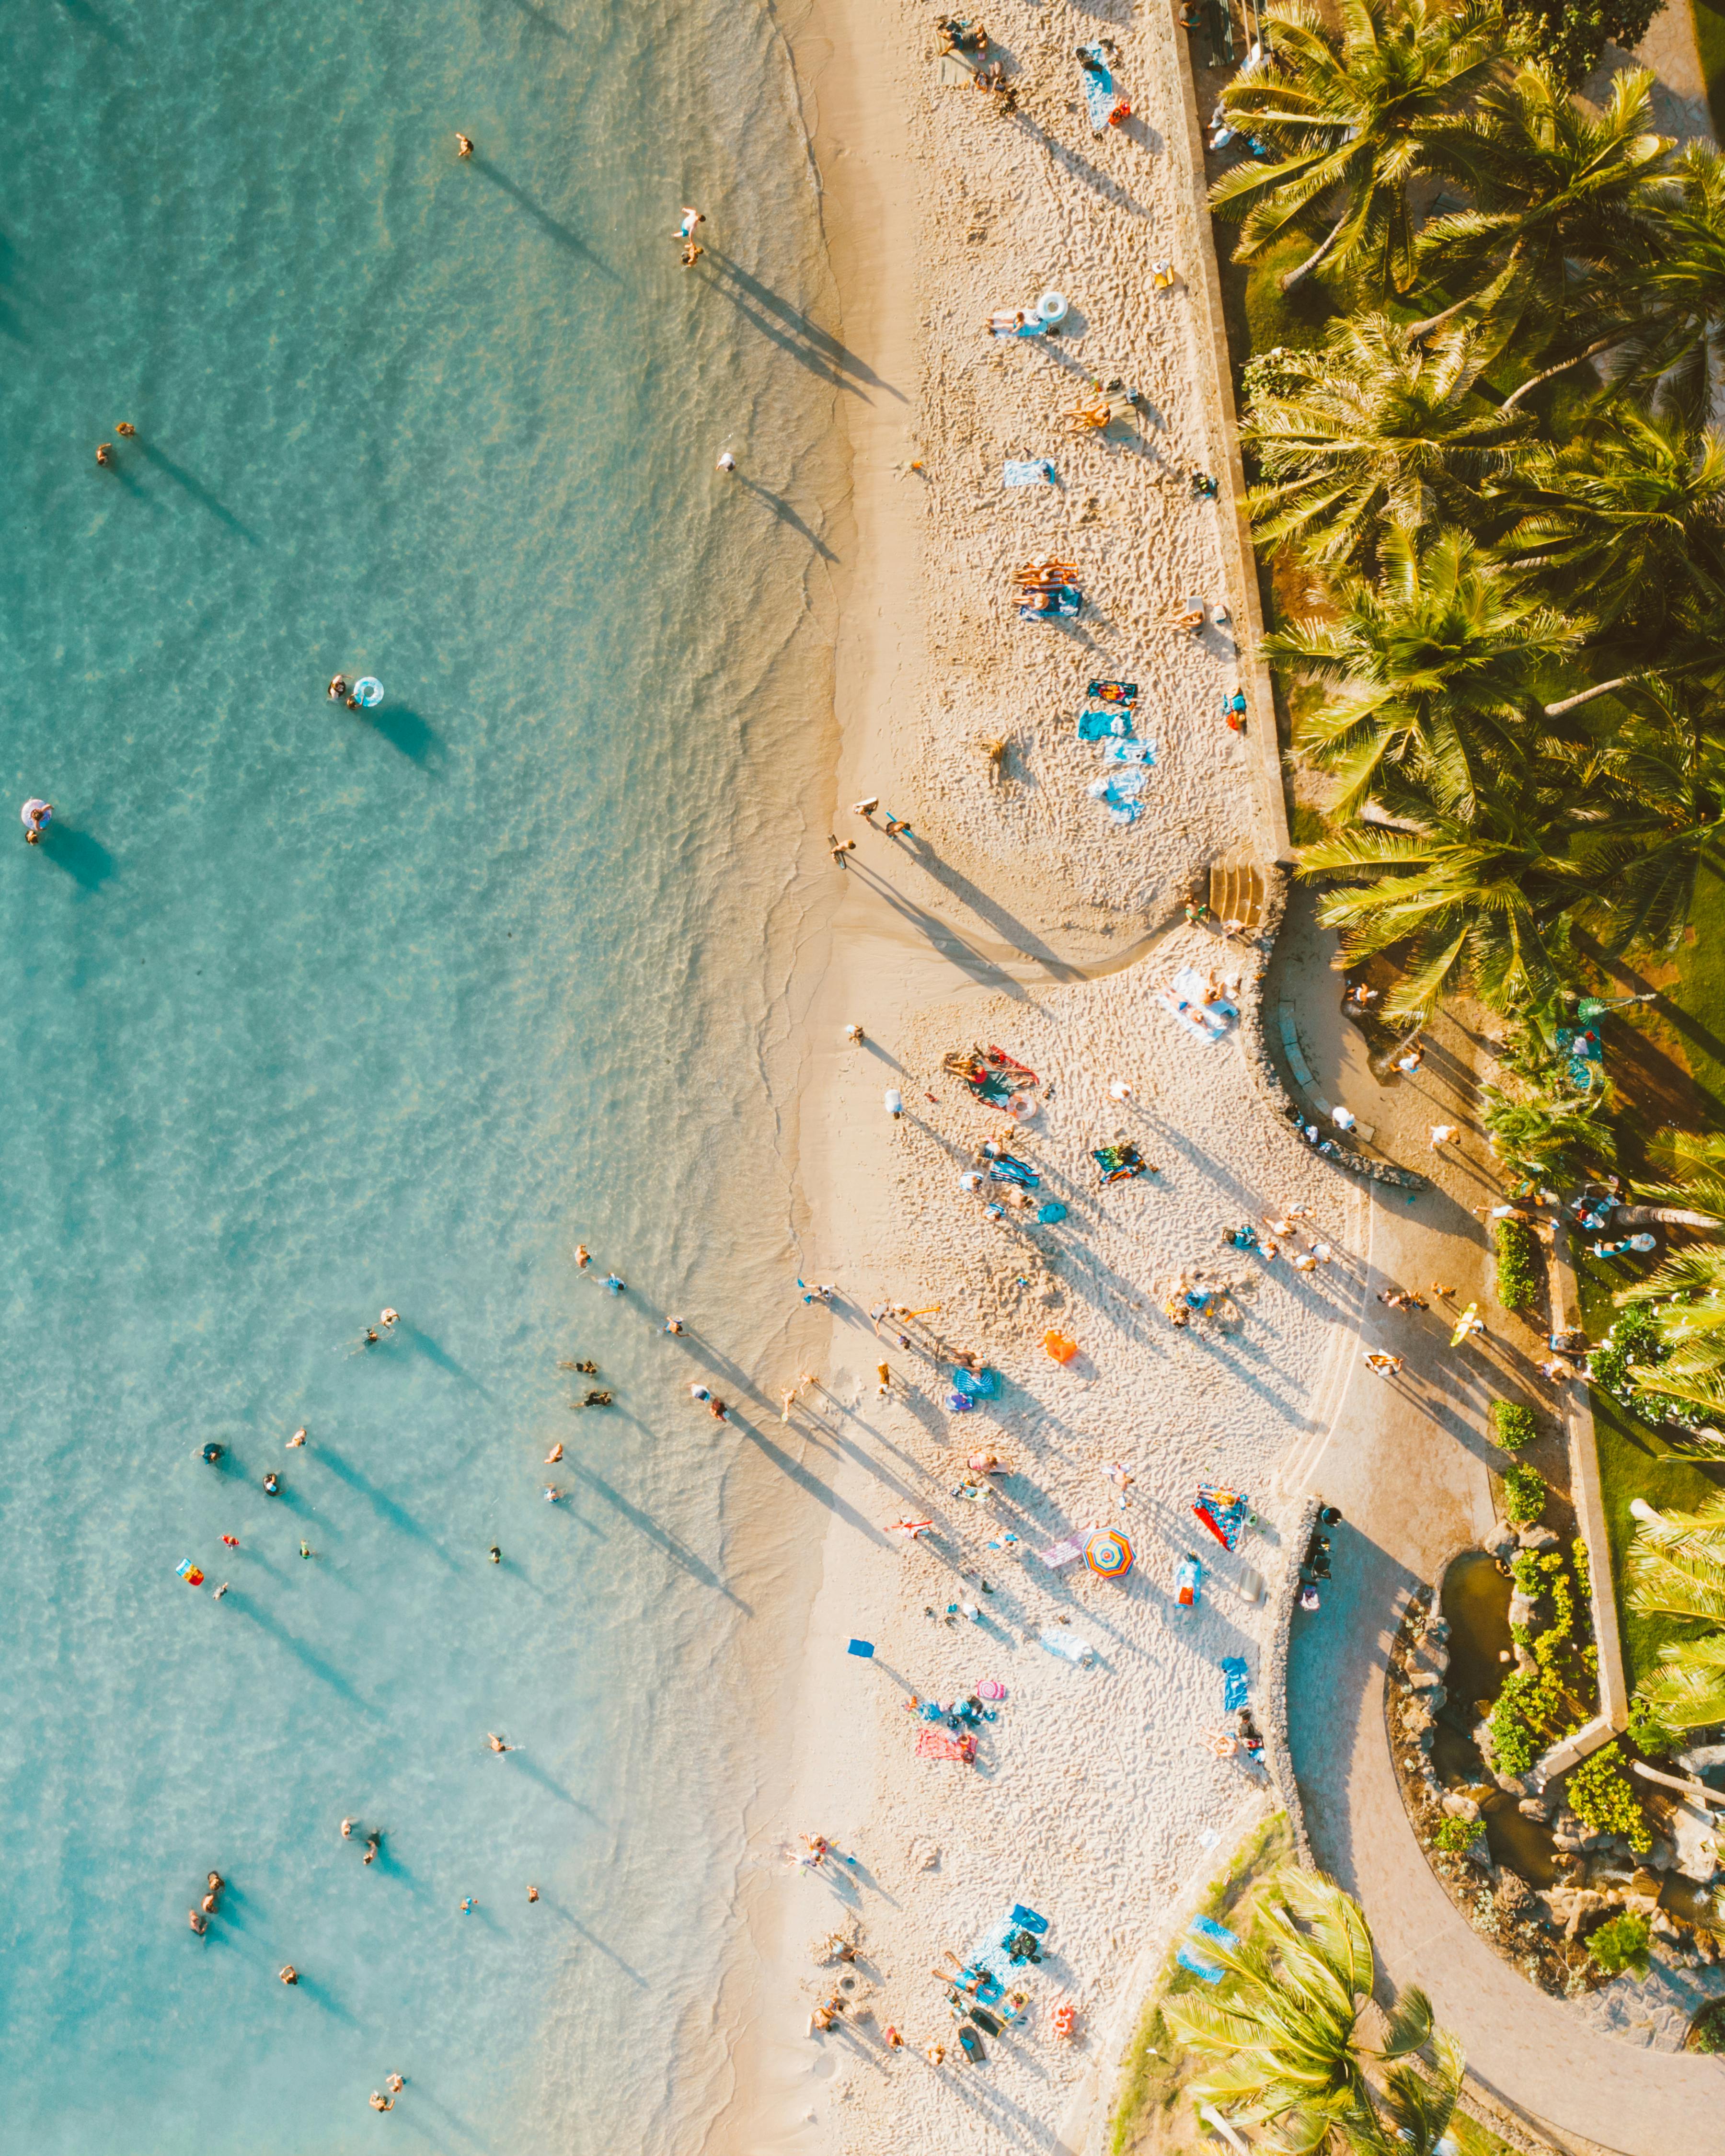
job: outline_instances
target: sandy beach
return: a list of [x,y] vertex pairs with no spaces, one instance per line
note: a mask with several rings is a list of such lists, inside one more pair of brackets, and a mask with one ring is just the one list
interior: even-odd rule
[[[1317,1163],[1276,1114],[1251,1065],[1261,951],[1184,919],[1183,896],[1210,864],[1274,859],[1254,707],[1242,735],[1219,712],[1243,677],[1234,634],[1247,602],[1195,236],[1183,56],[1168,8],[1127,24],[1009,0],[987,17],[1019,95],[1010,116],[973,88],[941,81],[928,11],[829,0],[792,28],[843,308],[840,405],[854,454],[854,532],[840,552],[836,834],[852,839],[812,1028],[799,1138],[809,1218],[804,1274],[838,1286],[828,1353],[789,1425],[835,1494],[803,1673],[790,1794],[753,1821],[754,1927],[766,1966],[725,2146],[849,2149],[1096,2146],[1110,2097],[1108,2061],[1170,1919],[1194,1881],[1270,1801],[1262,1774],[1204,1745],[1224,1721],[1221,1657],[1242,1656],[1260,1700],[1270,1604],[1241,1594],[1248,1567],[1274,1581],[1289,1553],[1276,1470],[1327,1429],[1361,1291],[1365,1199]],[[1027,2013],[978,2071],[960,2058],[935,1969],[942,1948],[968,1958],[1020,1900],[1050,1920]],[[1138,821],[1122,828],[1086,790],[1102,767],[1073,726],[1093,676],[1132,680],[1156,759]],[[950,1702],[991,1676],[1006,1691],[973,1766],[918,1756],[910,1696]],[[972,1041],[996,1044],[1040,1074],[1044,1106],[1020,1133],[941,1065]],[[982,1140],[1009,1138],[1068,1214],[1049,1226],[960,1186]],[[1076,624],[1020,621],[1007,581],[1016,564],[1049,552],[1079,562],[1090,603]],[[1092,134],[1072,46],[1111,34],[1132,121]],[[1240,1013],[1219,1041],[1203,1042],[1159,998],[1186,965],[1213,978]],[[1119,1584],[1032,1554],[1100,1523],[1125,1529],[1138,1562]],[[1250,1491],[1264,1527],[1230,1557],[1191,1517],[1200,1481]],[[1069,335],[1028,343],[989,338],[985,318],[1053,285],[1070,296]],[[1092,376],[1142,392],[1136,420],[1081,439],[1065,418]],[[846,2014],[824,2035],[808,2019],[841,1972],[815,1952],[836,1922],[860,1943]],[[1228,1246],[1233,1229],[1296,1205],[1312,1209],[1277,1260]],[[1175,1329],[1162,1300],[1183,1276],[1227,1287],[1224,1315]],[[1001,1373],[1000,1395],[960,1417],[944,1404],[957,1352]],[[1103,1190],[1090,1152],[1124,1136],[1160,1171]],[[1011,1466],[982,1503],[954,1494],[978,1446]],[[1045,457],[1058,484],[1006,491],[1003,461]],[[1174,1569],[1189,1548],[1206,1566],[1199,1606],[1177,1604]],[[830,1835],[841,1856],[810,1871],[789,1860],[805,1832]],[[1161,625],[1189,594],[1205,602],[1199,635]],[[1060,1999],[1079,2008],[1077,2041],[1057,2041],[1049,2017]],[[1041,1644],[1063,1630],[1096,1650],[1081,1667]],[[1051,1327],[1080,1344],[1064,1368],[1040,1345]],[[1126,1511],[1103,1468],[1117,1461],[1137,1478]],[[885,1531],[905,1515],[935,1522],[917,1542]],[[1314,1235],[1328,1255],[1306,1272],[1288,1262]],[[1221,480],[1220,502],[1194,499],[1193,472]],[[870,1324],[884,1303],[931,1313]],[[1175,264],[1173,290],[1152,290],[1155,261]],[[978,742],[1005,740],[999,770]]]

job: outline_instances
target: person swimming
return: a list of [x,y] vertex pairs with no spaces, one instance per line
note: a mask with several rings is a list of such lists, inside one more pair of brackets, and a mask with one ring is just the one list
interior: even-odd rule
[[43,831],[54,817],[52,804],[43,799],[33,797],[23,803],[21,811],[21,819],[24,827],[26,843],[34,844],[40,844]]
[[399,1322],[399,1312],[391,1307],[385,1307],[381,1313],[380,1322],[386,1331],[393,1329]]
[[348,694],[348,684],[344,675],[338,672],[331,679],[328,686],[328,698],[332,701],[341,701],[346,699]]
[[273,1470],[264,1474],[262,1481],[262,1486],[265,1493],[272,1496],[280,1494],[282,1486],[280,1478]]
[[456,135],[458,160],[470,160],[475,155],[475,146],[470,137],[459,131]]
[[379,1851],[382,1836],[382,1830],[374,1830],[367,1840],[362,1861],[368,1866],[375,1861]]
[[286,1442],[288,1449],[303,1448],[307,1442],[307,1430],[302,1424]]
[[208,1927],[207,1919],[198,1909],[188,1910],[189,1928],[198,1935],[203,1936],[207,1933]]
[[501,1564],[501,1548],[495,1543],[490,1547],[488,1554],[490,1561],[494,1565]]

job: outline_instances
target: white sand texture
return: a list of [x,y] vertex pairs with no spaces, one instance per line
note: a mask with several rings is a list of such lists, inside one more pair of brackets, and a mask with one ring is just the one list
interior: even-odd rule
[[[1251,1066],[1262,952],[1182,918],[1188,880],[1213,860],[1266,859],[1253,740],[1222,723],[1242,596],[1231,507],[1193,501],[1188,476],[1227,467],[1211,359],[1185,280],[1196,241],[1178,33],[1164,5],[1127,27],[1093,9],[1006,2],[987,13],[1020,93],[1015,116],[936,74],[932,12],[886,5],[829,22],[813,92],[842,141],[825,145],[848,346],[891,357],[896,318],[909,407],[865,397],[848,413],[857,456],[858,566],[840,601],[870,625],[841,651],[839,823],[859,844],[845,870],[800,1133],[811,1204],[804,1274],[839,1284],[829,1357],[783,1434],[834,1495],[807,1656],[792,1796],[757,1827],[770,1952],[740,2147],[880,2153],[1100,2148],[1114,2049],[1193,1880],[1266,1801],[1263,1776],[1205,1746],[1224,1717],[1220,1659],[1241,1655],[1261,1714],[1269,1604],[1239,1592],[1245,1566],[1275,1583],[1289,1559],[1276,1473],[1321,1430],[1353,1337],[1365,1199],[1279,1120]],[[1043,1965],[1019,1971],[1029,2008],[976,2066],[959,2053],[937,1958],[997,1944],[1015,1901],[1049,1919]],[[1139,729],[1158,749],[1138,821],[1122,829],[1086,790],[1103,767],[1072,728],[1093,676],[1139,683]],[[987,1677],[1006,1687],[972,1765],[921,1757],[909,1698],[961,1699]],[[1022,1132],[941,1067],[944,1051],[993,1043],[1040,1075],[1043,1106]],[[1092,604],[1065,629],[1019,620],[1005,580],[1014,563],[1048,551],[1079,561]],[[1053,1225],[959,1180],[985,1137],[1009,1142],[1068,1214]],[[1091,134],[1072,47],[1101,33],[1116,38],[1134,124]],[[1081,441],[1060,420],[1094,373],[1144,390],[1155,416]],[[991,341],[984,320],[1052,286],[1068,294],[1082,334],[1029,344]],[[1173,973],[1190,964],[1231,993],[1242,1018],[1208,1044],[1159,1000]],[[1096,1524],[1124,1529],[1137,1562],[1119,1583],[1034,1554]],[[1190,1512],[1200,1482],[1248,1491],[1266,1523],[1230,1558]],[[1274,1259],[1229,1247],[1229,1232],[1299,1205],[1312,1210]],[[946,1404],[958,1352],[1001,1373],[999,1395],[961,1415]],[[1159,1172],[1104,1188],[1090,1152],[1123,1135]],[[1229,1291],[1214,1312],[1177,1329],[1163,1305],[1183,1277]],[[1053,457],[1060,486],[1004,491],[1004,459]],[[1156,625],[1189,593],[1226,612],[1199,637]],[[954,1495],[974,1450],[1010,1464],[982,1502]],[[896,839],[849,813],[868,793],[912,825]],[[1204,1565],[1199,1606],[1178,1606],[1175,1570],[1188,1550]],[[792,1861],[801,1835],[821,1832],[843,1853],[808,1870]],[[860,1946],[855,1964],[817,1960],[835,1922]],[[846,2008],[829,2032],[809,2031],[810,2009],[838,1989]],[[896,171],[903,203],[876,218],[869,190]],[[859,75],[903,136],[856,111]],[[888,1301],[928,1315],[871,1330],[869,1312]],[[846,196],[879,244],[845,246]],[[995,783],[975,738],[1011,739]],[[1042,1347],[1052,1328],[1081,1350],[1064,1368]],[[935,1523],[916,1543],[885,1531],[905,1516]],[[1087,1667],[1045,1645],[1044,1635],[1094,1649]],[[1316,1237],[1332,1255],[1306,1272],[1289,1262]],[[1079,2010],[1074,2041],[1054,2032],[1061,1999]],[[1151,291],[1158,259],[1182,273],[1172,293]],[[1136,1477],[1123,1512],[1106,1463]]]

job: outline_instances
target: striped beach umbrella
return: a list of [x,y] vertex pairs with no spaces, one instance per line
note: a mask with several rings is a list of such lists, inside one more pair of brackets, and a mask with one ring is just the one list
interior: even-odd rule
[[1131,1545],[1123,1535],[1114,1530],[1099,1530],[1089,1535],[1083,1550],[1087,1568],[1103,1578],[1116,1578],[1124,1576],[1132,1568],[1135,1559]]

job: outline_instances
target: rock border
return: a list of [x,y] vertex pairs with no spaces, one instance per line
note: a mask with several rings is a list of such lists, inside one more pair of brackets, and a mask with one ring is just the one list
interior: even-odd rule
[[1314,1530],[1323,1499],[1315,1493],[1306,1496],[1295,1518],[1295,1528],[1285,1550],[1281,1568],[1272,1591],[1276,1598],[1274,1628],[1264,1652],[1260,1682],[1266,1768],[1289,1817],[1296,1856],[1307,1870],[1317,1868],[1306,1825],[1301,1801],[1292,1765],[1287,1726],[1287,1673],[1291,1623],[1304,1553]]

